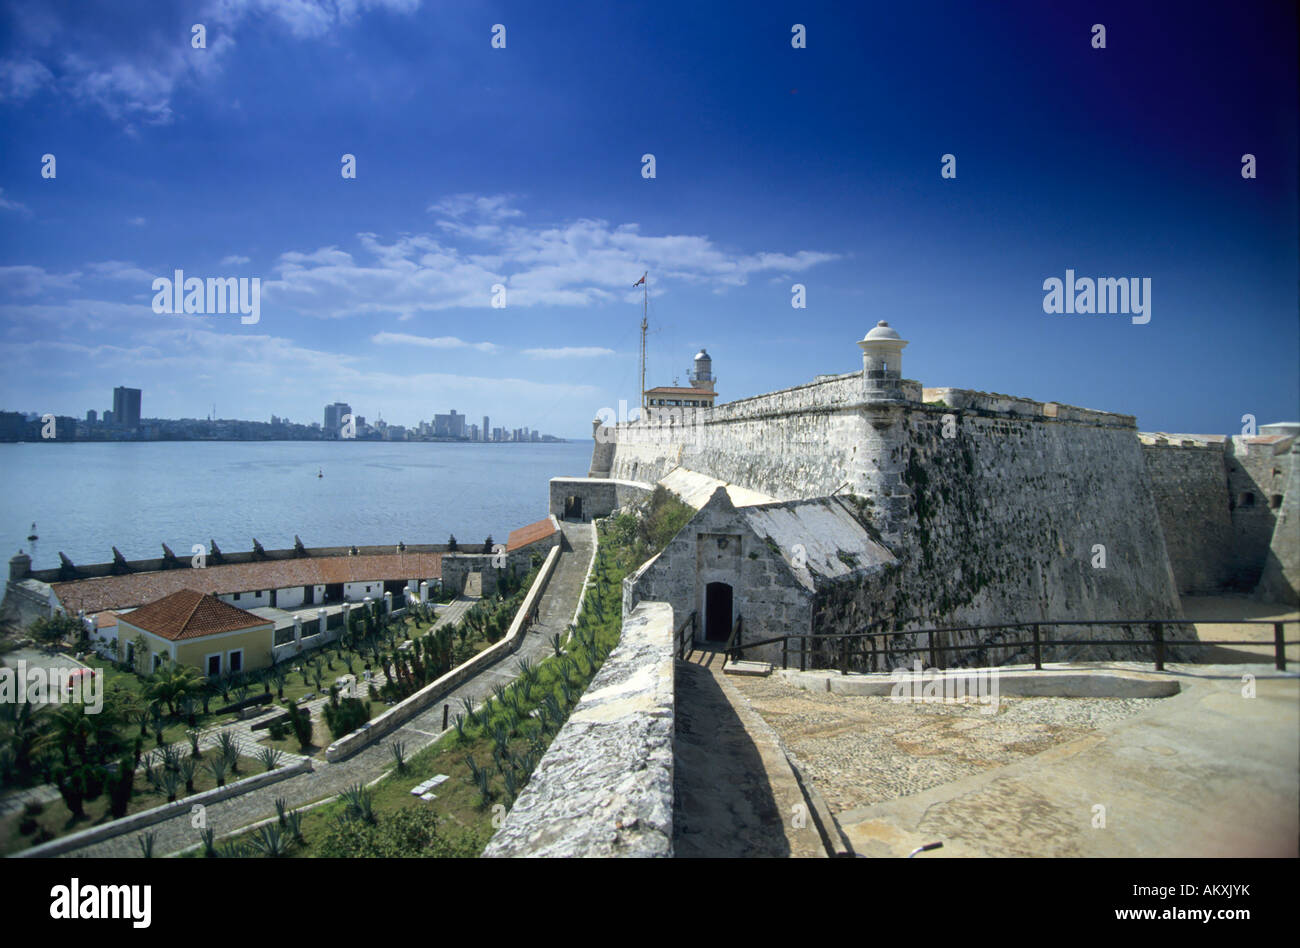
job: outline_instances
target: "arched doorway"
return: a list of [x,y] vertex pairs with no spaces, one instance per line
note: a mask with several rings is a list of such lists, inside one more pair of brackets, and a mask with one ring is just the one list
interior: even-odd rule
[[582,500],[580,496],[568,496],[565,501],[565,506],[564,519],[583,521],[582,506]]
[[705,640],[709,642],[726,642],[730,636],[732,622],[733,590],[731,585],[721,582],[709,582],[706,587],[705,608]]

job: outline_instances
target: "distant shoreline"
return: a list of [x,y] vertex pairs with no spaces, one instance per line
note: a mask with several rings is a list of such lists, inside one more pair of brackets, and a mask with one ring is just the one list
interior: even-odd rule
[[530,446],[574,443],[581,439],[553,438],[547,440],[531,441],[472,441],[465,439],[442,439],[438,438],[391,440],[365,438],[347,439],[264,438],[161,438],[85,439],[63,438],[28,441],[0,440],[0,444],[140,444],[179,443],[189,444],[202,443],[280,443],[331,444],[354,443],[387,445],[404,444],[450,444],[471,445]]

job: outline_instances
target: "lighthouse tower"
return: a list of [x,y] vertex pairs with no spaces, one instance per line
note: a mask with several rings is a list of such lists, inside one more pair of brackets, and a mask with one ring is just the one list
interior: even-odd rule
[[715,379],[712,373],[712,359],[703,347],[694,357],[694,367],[690,379],[691,387],[698,389],[705,389],[709,391],[715,391]]

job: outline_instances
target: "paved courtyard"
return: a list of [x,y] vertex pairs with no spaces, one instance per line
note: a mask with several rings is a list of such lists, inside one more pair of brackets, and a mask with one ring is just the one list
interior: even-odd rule
[[[982,705],[926,704],[807,691],[777,677],[732,681],[777,733],[826,800],[857,854],[900,857],[921,844],[941,840],[945,847],[931,856],[1297,856],[1300,804],[1300,677],[1263,665],[1171,666],[1168,673],[1183,689],[1168,699],[1003,697],[997,715],[985,714]],[[1242,675],[1254,675],[1254,697],[1247,697]]]

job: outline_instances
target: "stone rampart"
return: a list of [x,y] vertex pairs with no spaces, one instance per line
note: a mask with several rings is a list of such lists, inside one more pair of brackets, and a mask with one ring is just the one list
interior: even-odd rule
[[603,664],[485,850],[486,857],[550,856],[615,857],[671,856],[673,828],[674,653],[672,608],[662,603],[643,603],[624,620],[620,642]]

